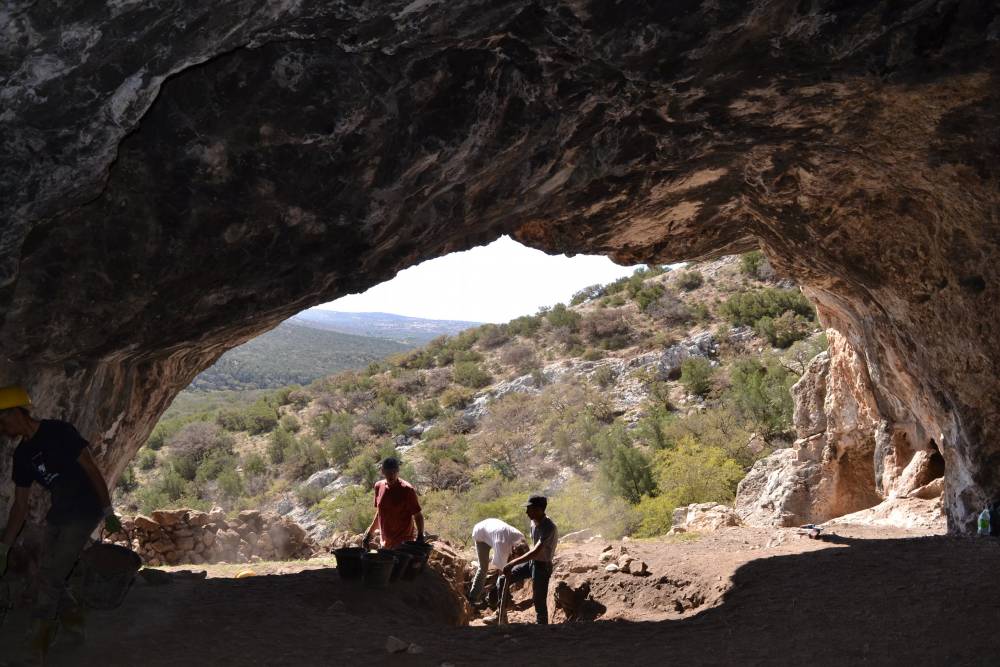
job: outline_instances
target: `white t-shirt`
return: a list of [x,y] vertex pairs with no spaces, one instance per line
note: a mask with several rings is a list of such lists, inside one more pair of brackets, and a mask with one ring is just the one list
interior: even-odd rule
[[491,563],[498,568],[502,568],[507,564],[514,546],[519,542],[524,540],[524,535],[518,530],[500,519],[490,518],[477,523],[474,527],[472,533],[473,539],[477,542],[482,542],[490,545],[492,552]]

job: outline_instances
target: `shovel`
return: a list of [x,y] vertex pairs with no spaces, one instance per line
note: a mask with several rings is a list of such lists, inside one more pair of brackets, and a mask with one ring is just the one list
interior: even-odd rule
[[508,589],[508,577],[503,577],[500,592],[500,599],[497,620],[497,625],[500,626],[506,625],[506,618],[505,614]]

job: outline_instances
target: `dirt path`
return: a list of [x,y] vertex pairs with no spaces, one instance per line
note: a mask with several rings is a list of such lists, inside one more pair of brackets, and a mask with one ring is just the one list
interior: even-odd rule
[[[260,567],[288,573],[238,580],[223,576],[156,587],[137,585],[121,610],[92,614],[93,633],[84,649],[59,648],[54,665],[331,665],[336,664],[451,665],[616,665],[636,663],[702,665],[996,665],[1000,646],[996,625],[1000,610],[1000,542],[843,527],[825,543],[796,538],[785,531],[730,529],[686,544],[657,541],[628,543],[629,553],[647,560],[651,574],[634,593],[617,593],[620,605],[608,604],[608,615],[627,619],[549,626],[451,627],[442,584],[431,580],[382,592],[363,591],[341,583],[334,569],[304,569],[318,565],[284,564]],[[663,577],[720,593],[694,609],[680,611],[669,603],[676,589],[657,582]],[[565,563],[582,563],[599,556],[603,543],[564,547]],[[423,653],[389,656],[383,649],[388,634],[421,645]],[[628,575],[600,572],[587,574],[603,586],[608,601]],[[9,627],[4,629],[3,646],[12,640]]]

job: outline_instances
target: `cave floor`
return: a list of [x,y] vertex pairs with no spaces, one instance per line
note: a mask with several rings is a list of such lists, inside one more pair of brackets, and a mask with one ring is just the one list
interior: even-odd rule
[[[1000,540],[963,538],[863,527],[835,527],[826,542],[790,537],[789,531],[730,529],[695,540],[653,540],[628,543],[629,552],[647,561],[654,575],[645,579],[650,587],[666,578],[690,580],[697,566],[704,581],[719,581],[717,598],[673,619],[653,608],[645,615],[632,599],[605,614],[616,619],[542,627],[517,623],[504,627],[453,627],[454,615],[440,594],[441,582],[412,583],[383,591],[366,591],[343,584],[327,560],[255,566],[262,576],[236,580],[234,566],[212,566],[207,580],[178,577],[168,586],[137,584],[119,610],[90,613],[90,636],[85,646],[56,645],[50,665],[333,665],[342,664],[445,665],[600,665],[673,662],[690,665],[938,665],[996,665],[1000,639],[995,630],[1000,604]],[[421,646],[420,654],[388,655],[384,647],[389,634]],[[18,634],[19,618],[13,613],[0,634],[5,657]],[[563,555],[592,559],[591,545],[566,545]],[[605,576],[602,569],[592,575],[596,581]]]

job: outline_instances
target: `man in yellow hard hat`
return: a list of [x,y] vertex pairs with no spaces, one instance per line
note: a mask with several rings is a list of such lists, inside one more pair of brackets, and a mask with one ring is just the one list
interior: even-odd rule
[[33,615],[36,629],[32,644],[33,653],[44,658],[59,620],[68,632],[82,638],[83,630],[82,610],[74,602],[67,589],[67,581],[83,549],[102,519],[110,532],[119,532],[122,526],[112,509],[108,487],[89,450],[89,444],[70,423],[57,420],[36,420],[30,413],[31,402],[28,394],[21,386],[0,387],[0,436],[21,439],[13,454],[13,479],[15,486],[15,496],[6,525],[0,537],[0,577],[6,572],[8,553],[25,521],[31,484],[37,482],[51,494],[52,502],[46,520],[45,542],[38,575],[38,596]]

